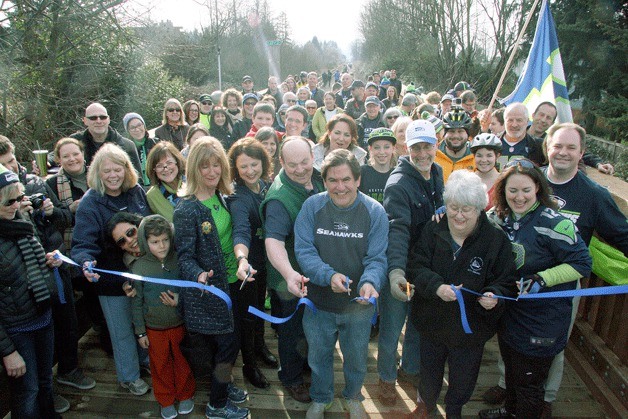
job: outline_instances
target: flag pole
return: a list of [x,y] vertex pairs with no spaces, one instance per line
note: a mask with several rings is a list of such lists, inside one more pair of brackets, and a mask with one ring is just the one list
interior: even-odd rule
[[507,72],[509,71],[524,34],[526,31],[533,14],[534,10],[536,10],[538,4],[540,0],[536,0],[532,7],[520,32],[504,69],[501,76],[495,91],[491,100],[488,107],[489,112],[490,112],[505,79]]

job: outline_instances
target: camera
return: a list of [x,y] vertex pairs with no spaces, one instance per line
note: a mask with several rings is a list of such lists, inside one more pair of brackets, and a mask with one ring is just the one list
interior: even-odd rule
[[460,98],[454,98],[452,102],[452,106],[461,107],[462,105],[462,99]]
[[37,210],[42,208],[46,197],[45,195],[41,193],[37,193],[32,195],[26,198],[31,202],[31,203],[33,210]]

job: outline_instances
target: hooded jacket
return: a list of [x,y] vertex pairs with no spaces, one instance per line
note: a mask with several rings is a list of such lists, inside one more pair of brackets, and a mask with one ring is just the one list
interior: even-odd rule
[[[169,329],[183,324],[183,320],[177,311],[176,307],[167,306],[160,301],[160,294],[169,290],[178,293],[180,289],[176,287],[135,280],[134,285],[137,294],[132,300],[132,306],[133,322],[136,334],[146,333],[146,327],[159,330]],[[138,229],[138,244],[142,255],[131,264],[131,272],[138,275],[157,278],[180,280],[178,261],[174,247],[174,239],[173,228],[168,233],[170,240],[170,249],[163,262],[157,259],[150,251],[146,235],[145,226],[147,221],[162,216],[152,215],[143,219]]]

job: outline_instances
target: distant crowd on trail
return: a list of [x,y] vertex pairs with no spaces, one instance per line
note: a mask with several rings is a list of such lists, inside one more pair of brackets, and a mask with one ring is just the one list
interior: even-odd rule
[[[140,397],[152,389],[163,419],[194,411],[197,379],[209,376],[210,392],[203,409],[208,418],[246,418],[255,404],[231,370],[240,352],[244,380],[258,389],[271,386],[260,365],[276,370],[285,395],[309,405],[306,418],[322,418],[334,400],[334,351],[338,341],[343,355],[344,386],[341,399],[351,418],[366,418],[362,392],[370,340],[377,340],[378,403],[399,407],[397,380],[417,387],[417,407],[408,417],[425,418],[435,415],[446,362],[449,366],[448,390],[444,400],[446,417],[460,417],[475,388],[485,343],[497,333],[500,350],[500,380],[482,396],[487,403],[505,405],[479,412],[482,418],[549,417],[562,379],[563,353],[577,311],[578,299],[564,298],[513,300],[517,295],[576,289],[592,270],[588,247],[594,233],[628,256],[628,222],[607,191],[586,176],[585,164],[612,175],[614,166],[585,151],[585,130],[573,123],[556,124],[557,109],[551,102],[542,102],[531,115],[523,103],[479,111],[474,88],[462,80],[447,91],[423,93],[412,83],[402,83],[394,69],[370,73],[363,81],[346,71],[301,72],[282,81],[271,75],[264,90],[256,91],[252,77],[243,75],[241,87],[201,94],[196,100],[165,99],[162,124],[150,130],[142,116],[131,109],[121,120],[127,137],[112,128],[108,110],[100,103],[87,104],[82,121],[86,128],[57,141],[48,159],[32,161],[32,174],[16,160],[14,143],[0,134],[0,351],[10,390],[10,407],[13,417],[55,417],[71,408],[69,401],[53,390],[53,358],[57,356],[56,383],[88,391],[97,383],[80,368],[75,292],[81,292],[104,351],[113,356],[119,386]],[[232,306],[215,294],[196,288],[128,280],[110,271],[212,286],[229,296]],[[265,343],[266,322],[248,312],[249,306],[288,321],[271,325],[278,337],[278,357]],[[471,334],[464,331],[458,300],[463,298]],[[307,297],[317,310],[299,307],[300,298]],[[397,348],[404,324],[406,329],[400,361]],[[79,267],[62,263],[59,252],[71,258]]]

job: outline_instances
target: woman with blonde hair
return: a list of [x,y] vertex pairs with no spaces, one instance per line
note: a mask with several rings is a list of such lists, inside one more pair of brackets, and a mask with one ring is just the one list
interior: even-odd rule
[[[232,231],[232,219],[224,198],[233,193],[229,161],[222,145],[217,139],[210,137],[201,137],[192,146],[188,157],[186,173],[187,183],[180,193],[182,198],[174,211],[175,241],[182,279],[214,286],[225,293],[230,294],[230,284],[238,281],[238,263],[234,254]],[[235,406],[248,398],[246,391],[236,388],[231,381],[231,370],[237,356],[239,345],[239,332],[231,311],[226,304],[215,296],[192,288],[183,288],[180,295],[190,346],[213,348],[212,359],[214,367],[211,377],[211,394],[205,411],[207,417],[247,417],[248,409]],[[232,294],[231,298],[237,308],[237,295]]]
[[105,143],[95,155],[88,172],[87,181],[89,188],[81,200],[76,212],[71,254],[73,260],[83,267],[83,274],[96,290],[107,324],[111,339],[117,376],[120,385],[135,395],[144,395],[150,388],[140,377],[140,369],[137,345],[131,320],[131,302],[123,290],[124,278],[106,273],[97,274],[90,269],[94,266],[103,269],[118,271],[126,271],[122,247],[137,231],[127,231],[122,241],[114,243],[109,234],[108,223],[115,214],[121,211],[136,213],[144,216],[151,214],[144,191],[138,183],[138,177],[126,152],[113,143]]
[[184,143],[189,127],[185,120],[185,115],[181,104],[176,98],[170,98],[165,102],[164,107],[162,121],[162,125],[155,129],[155,137],[160,140],[171,141],[180,151],[183,147]]

